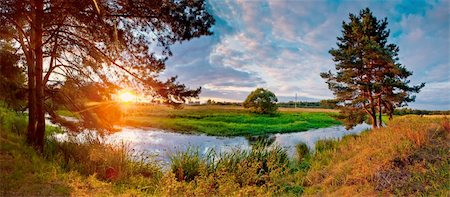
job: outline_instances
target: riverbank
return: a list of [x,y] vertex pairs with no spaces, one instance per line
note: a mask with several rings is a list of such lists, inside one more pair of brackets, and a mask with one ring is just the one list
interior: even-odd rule
[[8,110],[0,109],[0,193],[4,196],[68,195],[77,196],[204,196],[208,195],[219,196],[295,196],[299,195],[312,196],[332,195],[337,196],[372,195],[402,195],[446,196],[449,194],[450,162],[450,124],[447,118],[409,116],[399,117],[388,123],[388,127],[374,130],[357,135],[350,135],[338,141],[324,140],[317,142],[314,153],[309,153],[305,145],[297,145],[297,159],[288,159],[285,150],[278,148],[268,150],[258,145],[248,151],[236,150],[230,153],[220,155],[222,159],[216,161],[213,152],[210,157],[200,157],[200,153],[194,149],[172,155],[172,164],[169,171],[162,172],[151,162],[132,161],[128,153],[133,153],[124,146],[111,146],[100,143],[94,139],[85,144],[70,142],[59,143],[49,139],[46,144],[46,151],[42,154],[38,154],[25,143],[24,117]]
[[149,127],[174,131],[184,133],[197,132],[217,136],[246,136],[263,135],[277,133],[286,133],[304,131],[312,129],[323,128],[341,124],[341,123],[332,117],[337,114],[337,110],[323,109],[300,108],[298,109],[285,109],[281,108],[277,114],[271,115],[265,115],[252,113],[242,107],[236,106],[187,106],[182,109],[173,109],[168,107],[156,105],[142,106],[137,106],[129,105],[121,123],[122,126],[141,127]]

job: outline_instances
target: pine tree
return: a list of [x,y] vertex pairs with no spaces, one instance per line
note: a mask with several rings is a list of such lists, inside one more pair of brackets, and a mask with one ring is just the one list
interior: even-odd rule
[[373,128],[382,126],[382,115],[383,111],[391,116],[395,108],[404,105],[408,102],[416,100],[412,93],[418,93],[424,84],[410,87],[408,77],[413,74],[398,62],[398,46],[394,44],[388,44],[387,40],[390,32],[387,28],[388,23],[386,18],[379,20],[373,15],[369,8],[360,11],[359,15],[349,14],[350,23],[343,22],[342,27],[342,36],[338,37],[337,48],[329,51],[336,63],[335,67],[337,71],[336,74],[329,72],[325,73],[321,73],[321,77],[326,79],[329,89],[333,91],[335,96],[341,107],[341,116],[345,118],[348,125],[352,126],[361,122],[365,119],[360,117],[365,112],[370,118]]

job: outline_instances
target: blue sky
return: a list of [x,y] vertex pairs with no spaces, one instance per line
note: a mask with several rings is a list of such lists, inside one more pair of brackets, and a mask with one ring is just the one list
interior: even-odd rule
[[281,102],[293,100],[295,93],[304,101],[315,101],[334,97],[319,74],[322,72],[334,69],[334,64],[328,52],[331,48],[336,47],[336,37],[341,34],[342,21],[347,21],[349,13],[356,13],[368,6],[379,20],[387,16],[391,33],[389,42],[397,44],[400,49],[399,57],[401,63],[414,73],[411,78],[411,84],[427,83],[424,89],[417,95],[416,102],[408,105],[413,108],[434,110],[439,109],[450,110],[450,59],[449,18],[450,8],[449,1],[421,1],[417,0],[391,1],[340,1],[286,0],[268,1],[264,0],[228,1],[211,0],[206,3],[217,21],[213,29],[215,35],[195,39],[172,46],[173,56],[167,61],[167,68],[163,76],[178,75],[180,81],[193,88],[202,86],[201,100],[212,98],[218,101],[243,101],[250,91],[258,87],[268,88],[276,94]]

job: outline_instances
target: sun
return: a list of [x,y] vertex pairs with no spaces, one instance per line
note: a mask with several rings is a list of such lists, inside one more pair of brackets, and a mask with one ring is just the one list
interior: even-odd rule
[[136,98],[136,96],[132,93],[128,91],[124,91],[120,93],[119,94],[119,99],[123,102],[130,102],[135,100]]

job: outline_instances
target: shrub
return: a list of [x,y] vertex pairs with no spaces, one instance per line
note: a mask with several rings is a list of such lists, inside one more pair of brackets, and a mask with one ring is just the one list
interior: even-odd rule
[[277,111],[277,107],[276,103],[278,100],[274,93],[268,90],[261,88],[257,88],[257,89],[251,92],[243,103],[243,106],[252,110],[253,112],[265,114],[272,114],[276,112]]
[[175,176],[178,181],[191,181],[197,176],[200,174],[200,168],[204,162],[201,158],[201,156],[197,148],[188,147],[186,151],[180,151],[175,153],[170,156],[171,164],[171,169]]
[[304,143],[300,143],[296,145],[296,150],[297,158],[300,162],[301,161],[309,154],[309,150],[308,146]]

